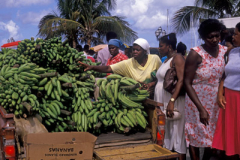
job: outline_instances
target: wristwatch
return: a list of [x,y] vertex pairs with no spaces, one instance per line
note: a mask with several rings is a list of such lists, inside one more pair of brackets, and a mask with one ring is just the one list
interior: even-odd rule
[[176,100],[173,98],[171,98],[170,101],[173,102]]

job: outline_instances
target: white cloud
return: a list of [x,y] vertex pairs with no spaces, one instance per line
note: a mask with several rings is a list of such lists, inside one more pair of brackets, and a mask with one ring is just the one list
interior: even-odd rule
[[167,24],[167,9],[169,9],[169,17],[171,17],[175,11],[181,7],[188,5],[193,5],[194,1],[192,0],[164,0],[166,1],[158,0],[127,0],[129,1],[123,0],[117,0],[117,7],[115,11],[113,11],[114,16],[115,15],[119,15],[124,16],[129,20],[133,22],[133,27],[139,29],[152,29],[160,27],[158,26],[163,26]]
[[0,22],[0,30],[3,30],[8,32],[9,34],[9,38],[12,37],[16,40],[20,38],[21,36],[19,33],[19,27],[20,26],[16,25],[16,23],[11,20],[10,21],[6,23],[2,22]]
[[53,1],[51,0],[4,0],[4,2],[2,2],[2,5],[8,7],[13,7],[26,6],[40,4],[42,5],[51,3]]
[[21,21],[25,24],[29,24],[38,25],[41,19],[42,18],[46,15],[50,13],[51,12],[50,8],[49,10],[42,10],[42,11],[38,13],[37,12],[33,12],[21,13],[19,10],[17,13],[17,17],[21,19]]

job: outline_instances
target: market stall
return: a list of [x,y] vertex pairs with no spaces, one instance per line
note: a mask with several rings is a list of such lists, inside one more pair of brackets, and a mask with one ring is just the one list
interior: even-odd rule
[[[0,91],[0,103],[6,112],[14,115],[15,119],[26,119],[30,117],[36,117],[45,127],[50,132],[56,132],[60,134],[60,132],[88,132],[100,137],[95,146],[100,149],[104,145],[109,145],[105,140],[111,140],[110,146],[113,141],[128,144],[132,141],[139,141],[136,137],[142,137],[143,142],[137,142],[140,146],[144,141],[150,144],[156,142],[157,132],[157,122],[156,107],[162,105],[150,100],[146,100],[149,95],[148,91],[140,88],[140,84],[136,80],[119,75],[113,74],[104,79],[100,79],[95,83],[95,77],[105,77],[105,74],[94,71],[89,71],[85,72],[83,67],[79,66],[78,60],[90,65],[98,65],[101,63],[94,63],[84,57],[82,52],[78,52],[66,43],[62,43],[61,38],[54,38],[47,40],[38,39],[37,40],[31,39],[26,39],[20,42],[15,42],[18,44],[17,49],[6,48],[9,44],[2,47],[0,55]],[[95,100],[94,95],[95,84],[99,87],[99,97]],[[74,144],[75,137],[68,137],[66,143]],[[37,156],[29,151],[25,154],[30,160],[32,156]],[[53,155],[59,158],[58,150],[53,150]],[[20,146],[16,151],[20,156],[21,152]],[[31,140],[32,143],[40,143],[40,141]],[[100,138],[104,135],[111,138]],[[100,155],[97,150],[94,155]],[[175,152],[172,156],[178,156]],[[18,135],[23,135],[20,131]],[[5,156],[4,151],[1,156]],[[160,153],[155,156],[160,157]],[[30,143],[25,141],[26,145]],[[41,153],[46,155],[45,151]],[[76,156],[81,153],[79,151]]]

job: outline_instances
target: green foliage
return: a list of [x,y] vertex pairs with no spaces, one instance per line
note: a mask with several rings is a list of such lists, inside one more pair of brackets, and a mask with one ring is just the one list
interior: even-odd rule
[[223,18],[224,14],[229,14],[233,17],[235,17],[240,15],[240,1],[236,0],[195,0],[195,5],[193,6],[186,6],[181,8],[175,12],[173,17],[171,21],[175,32],[181,35],[182,35],[189,31],[191,26],[191,21],[193,25],[198,23],[196,22],[202,19],[213,18]]
[[63,35],[67,38],[72,42],[73,47],[76,47],[76,43],[88,43],[89,45],[103,43],[102,40],[105,36],[108,31],[113,31],[117,33],[120,39],[126,42],[130,43],[137,38],[136,33],[129,27],[129,23],[123,19],[124,17],[114,16],[113,17],[109,11],[115,7],[115,0],[58,0],[58,9],[61,14],[52,13],[47,15],[42,18],[39,24],[39,31],[38,35],[46,39],[54,37]]

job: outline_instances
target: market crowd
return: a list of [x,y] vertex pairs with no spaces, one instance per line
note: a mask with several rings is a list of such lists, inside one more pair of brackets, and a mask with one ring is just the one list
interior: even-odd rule
[[[86,45],[84,47],[84,52],[85,56],[93,61],[97,60],[101,62],[101,66],[92,66],[79,62],[87,70],[94,70],[99,72],[112,73],[118,74],[132,78],[140,82],[143,88],[148,89],[154,100],[165,105],[161,109],[166,115],[164,147],[170,150],[180,153],[180,160],[186,159],[187,146],[192,160],[199,160],[199,148],[204,148],[203,160],[209,160],[214,154],[221,159],[239,159],[240,153],[240,22],[236,25],[235,29],[228,29],[216,19],[208,19],[201,23],[198,30],[199,36],[203,40],[203,44],[190,49],[190,53],[186,54],[187,46],[180,41],[177,46],[177,39],[174,32],[159,38],[159,51],[161,56],[166,58],[161,60],[158,55],[150,54],[150,46],[146,39],[140,38],[133,42],[132,48],[124,44],[118,39],[116,33],[110,32],[106,34],[108,45],[96,53],[93,49]],[[173,86],[175,88],[167,88],[172,82],[168,78],[170,71],[174,73],[177,80]]]

